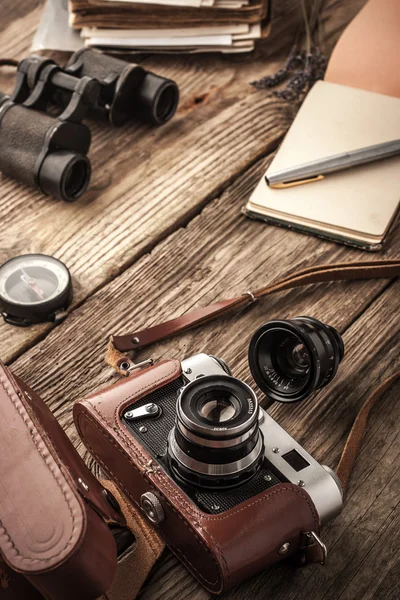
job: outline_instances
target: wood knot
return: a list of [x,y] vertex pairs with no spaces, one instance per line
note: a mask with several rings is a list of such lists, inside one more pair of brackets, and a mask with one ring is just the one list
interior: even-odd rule
[[185,111],[189,111],[202,104],[209,98],[209,92],[204,92],[206,93],[196,95],[188,100],[180,109]]

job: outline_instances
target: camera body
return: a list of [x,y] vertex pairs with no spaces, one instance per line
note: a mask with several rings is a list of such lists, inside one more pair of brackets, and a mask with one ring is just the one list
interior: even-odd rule
[[259,406],[254,391],[243,382],[231,376],[225,362],[205,354],[199,354],[182,361],[168,360],[139,371],[118,383],[74,405],[74,418],[79,434],[93,456],[130,499],[154,525],[169,547],[210,592],[221,593],[270,565],[290,556],[300,565],[324,561],[326,548],[319,538],[320,526],[338,514],[342,507],[342,495],[339,481],[332,471],[315,460]]
[[[312,499],[322,524],[334,518],[342,509],[342,494],[341,485],[335,473],[328,467],[320,464],[303,448],[265,411],[258,404],[256,393],[242,381],[246,417],[255,415],[255,443],[234,460],[228,458],[236,446],[232,445],[226,453],[228,462],[205,462],[193,456],[194,452],[187,448],[187,454],[181,450],[182,440],[177,439],[177,408],[183,396],[190,390],[191,384],[206,378],[215,391],[216,382],[229,380],[236,385],[237,380],[231,376],[227,366],[220,359],[202,353],[182,361],[182,378],[162,394],[162,390],[158,390],[154,396],[148,396],[125,411],[122,417],[123,422],[131,433],[147,450],[201,510],[213,514],[219,514],[282,482],[290,482],[304,488]],[[228,429],[225,420],[217,425],[211,424],[211,428],[219,434]],[[216,461],[221,457],[221,439],[215,441]],[[153,407],[143,417],[143,410],[150,404],[158,408],[157,412]],[[200,437],[197,445],[201,446],[209,439]],[[210,471],[214,481],[204,481]],[[241,474],[246,470],[246,476],[241,480]],[[210,447],[203,453],[209,456]],[[248,456],[247,470],[244,464]],[[184,432],[189,435],[187,428]]]

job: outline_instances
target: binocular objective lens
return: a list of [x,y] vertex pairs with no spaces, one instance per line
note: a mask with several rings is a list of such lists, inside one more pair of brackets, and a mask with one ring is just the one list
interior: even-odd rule
[[85,189],[86,189],[88,177],[89,175],[87,162],[84,160],[78,160],[72,164],[66,173],[65,178],[64,188],[66,197],[72,200],[78,198]]
[[177,101],[177,90],[175,85],[167,84],[165,88],[162,91],[160,95],[155,109],[157,121],[160,123],[164,123],[170,119],[176,111]]

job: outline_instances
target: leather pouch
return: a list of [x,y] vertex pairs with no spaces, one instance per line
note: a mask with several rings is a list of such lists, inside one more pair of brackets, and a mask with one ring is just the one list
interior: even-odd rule
[[117,549],[111,527],[125,527],[125,520],[121,512],[113,508],[102,485],[90,472],[50,411],[39,396],[0,363],[0,556],[0,596],[6,600],[38,600],[43,597],[48,600],[95,600],[109,589],[115,575],[117,564]]
[[[160,501],[164,517],[157,526],[157,530],[163,537],[169,547],[206,588],[217,594],[239,583],[251,575],[288,556],[301,554],[302,532],[319,532],[319,518],[309,495],[303,489],[289,483],[279,484],[241,504],[220,514],[209,514],[201,511],[175,483],[128,431],[121,420],[122,412],[134,402],[144,398],[149,394],[179,379],[181,375],[181,363],[171,359],[144,370],[74,405],[74,419],[80,435],[92,455],[124,492],[127,498],[139,509],[142,495],[149,492],[155,494]],[[282,547],[290,548],[289,552],[282,552]],[[316,560],[321,561],[321,556],[316,552]]]

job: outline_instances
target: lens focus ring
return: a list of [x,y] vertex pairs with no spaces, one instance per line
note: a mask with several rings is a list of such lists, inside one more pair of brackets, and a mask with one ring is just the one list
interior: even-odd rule
[[263,439],[258,426],[258,403],[254,391],[243,382],[228,375],[216,375],[204,376],[190,383],[182,389],[177,404],[176,424],[169,437],[168,452],[171,468],[176,475],[187,483],[206,488],[232,487],[244,481],[253,475],[263,457]]

